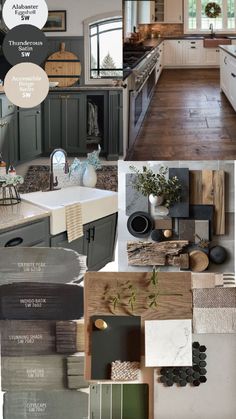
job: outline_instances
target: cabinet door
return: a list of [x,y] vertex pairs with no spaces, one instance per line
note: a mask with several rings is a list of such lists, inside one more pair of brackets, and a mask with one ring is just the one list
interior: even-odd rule
[[44,102],[43,107],[43,114],[44,136],[44,153],[47,154],[51,153],[55,148],[62,147],[63,141],[63,124],[62,120],[63,116],[63,105],[64,103],[61,95],[55,94],[49,94]]
[[202,64],[202,60],[203,46],[201,42],[192,40],[194,41],[184,41],[184,64],[192,66],[198,66]]
[[138,23],[141,24],[147,24],[155,22],[155,0],[145,1],[142,0],[137,2],[138,8]]
[[63,128],[62,126],[63,132],[62,145],[65,150],[69,153],[86,153],[86,114],[85,110],[86,104],[86,94],[78,94],[68,95],[67,98],[63,99],[63,107],[62,105],[63,113],[62,118]]
[[113,161],[118,159],[123,147],[123,120],[122,116],[123,112],[123,108],[122,93],[114,91],[109,91],[109,119],[108,123],[109,125],[107,151],[107,159]]
[[164,19],[165,23],[182,23],[183,21],[183,4],[182,0],[165,0],[164,7]]
[[42,143],[41,120],[41,107],[31,109],[27,110],[23,110],[19,112],[19,133],[20,155],[20,161],[26,161],[38,156],[42,153]]
[[69,249],[71,249],[79,253],[79,254],[87,256],[88,254],[88,234],[87,232],[89,224],[88,224],[83,227],[84,232],[84,236],[78,239],[73,241],[70,243],[68,243],[67,234],[66,232],[60,234],[55,236],[52,236],[50,240],[50,246],[53,247],[59,247]]
[[214,66],[219,65],[219,54],[215,48],[205,48],[205,65],[210,65]]
[[220,57],[220,80],[221,88],[226,95],[230,94],[229,93],[229,85],[230,77],[229,60],[229,56],[221,50]]
[[171,41],[167,40],[166,42],[165,40],[164,53],[164,60],[165,66],[174,66],[175,64],[175,59],[176,53],[175,46],[175,41]]
[[113,260],[114,248],[116,239],[116,235],[117,214],[112,215],[96,221],[90,224],[90,240],[88,258],[88,270],[93,271],[97,271]]
[[229,60],[229,71],[228,75],[229,79],[229,99],[235,111],[236,111],[236,64],[235,59],[230,57]]
[[10,163],[16,164],[19,160],[18,155],[18,132],[17,115],[16,113],[7,117],[0,119],[0,151],[2,154],[3,158],[6,162],[8,167]]

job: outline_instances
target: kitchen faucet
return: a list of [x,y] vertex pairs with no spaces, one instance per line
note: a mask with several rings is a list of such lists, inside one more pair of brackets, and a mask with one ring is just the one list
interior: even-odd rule
[[65,150],[60,148],[56,149],[54,149],[50,156],[50,191],[53,191],[58,185],[58,179],[56,175],[55,180],[54,179],[54,164],[53,160],[57,152],[58,153],[63,154],[65,158],[65,160],[64,173],[67,174],[69,173],[69,166],[67,158],[67,154]]
[[211,32],[211,38],[214,38],[215,35],[214,30],[212,22],[209,27],[209,29]]

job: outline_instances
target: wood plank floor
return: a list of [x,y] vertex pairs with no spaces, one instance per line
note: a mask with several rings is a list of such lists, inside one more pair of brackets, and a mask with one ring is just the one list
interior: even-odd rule
[[133,147],[128,154],[126,160],[140,161],[151,160],[219,160],[236,159],[236,113],[225,96],[220,90],[220,73],[218,69],[169,69],[163,71],[155,90],[154,95],[137,139]]

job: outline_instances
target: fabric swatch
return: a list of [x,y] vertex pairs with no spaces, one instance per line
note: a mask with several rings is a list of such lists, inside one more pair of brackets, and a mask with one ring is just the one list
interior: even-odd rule
[[236,308],[236,288],[216,288],[214,289],[197,289],[193,290],[193,304],[194,308],[215,308],[219,307],[220,308],[227,307]]
[[209,334],[222,333],[236,333],[236,308],[194,308],[193,313],[193,333],[205,333]]

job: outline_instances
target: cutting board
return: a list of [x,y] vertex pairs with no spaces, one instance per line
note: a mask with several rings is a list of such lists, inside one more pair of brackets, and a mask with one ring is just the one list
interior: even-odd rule
[[81,72],[81,66],[79,58],[73,53],[65,50],[65,43],[61,43],[61,50],[49,56],[45,64],[45,70],[48,76],[50,81],[55,82],[59,82],[58,87],[68,87],[72,86],[79,81]]
[[190,171],[190,204],[195,205],[214,205],[215,209],[214,214],[214,233],[217,235],[225,235],[225,172],[221,170],[219,171],[205,170],[199,171]]

